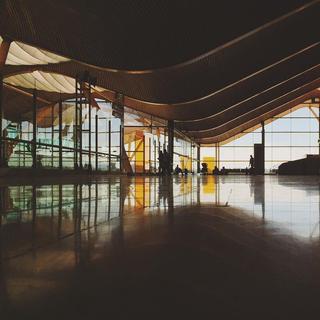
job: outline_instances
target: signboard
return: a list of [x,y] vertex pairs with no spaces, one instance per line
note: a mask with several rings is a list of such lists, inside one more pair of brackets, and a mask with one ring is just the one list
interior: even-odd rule
[[114,117],[122,119],[124,114],[124,95],[120,93],[116,93],[115,95],[115,99],[113,103],[112,104],[112,114]]

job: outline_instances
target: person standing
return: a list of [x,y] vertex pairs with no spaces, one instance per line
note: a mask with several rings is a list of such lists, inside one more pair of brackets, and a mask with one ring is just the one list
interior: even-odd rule
[[160,149],[159,152],[159,158],[158,156],[159,164],[159,174],[163,174],[165,169],[164,166],[164,155],[162,151]]
[[177,165],[174,171],[174,174],[179,175],[181,173],[182,175],[182,169]]
[[249,163],[249,169],[250,167],[249,171],[250,169],[250,174],[253,174],[254,172],[254,158],[251,154],[250,156]]

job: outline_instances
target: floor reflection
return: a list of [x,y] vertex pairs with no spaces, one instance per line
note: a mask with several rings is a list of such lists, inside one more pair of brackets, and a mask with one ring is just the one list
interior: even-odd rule
[[[232,281],[226,287],[230,290],[250,284],[250,290],[244,294],[243,299],[251,299],[250,292],[256,292],[254,280],[272,269],[285,270],[285,277],[292,273],[294,280],[297,273],[304,274],[304,281],[314,281],[309,279],[320,264],[319,245],[320,177],[235,176],[141,177],[105,178],[90,183],[15,185],[0,186],[1,209],[0,244],[1,261],[0,266],[0,315],[8,309],[33,314],[40,300],[50,294],[55,296],[53,305],[60,304],[61,308],[74,312],[74,308],[59,299],[61,292],[72,289],[72,297],[79,292],[86,297],[88,289],[96,290],[91,281],[102,291],[109,286],[118,293],[120,283],[126,291],[128,280],[132,290],[146,284],[132,284],[136,276],[141,282],[150,273],[160,289],[165,278],[172,272],[172,282],[167,289],[176,290],[175,277],[182,277],[193,290],[200,290],[197,285],[206,287],[209,308],[211,304],[211,287],[225,288],[224,279],[211,273],[218,267],[219,272],[226,272]],[[267,294],[272,295],[278,285],[266,277]],[[194,270],[200,279],[189,281],[187,273]],[[247,270],[248,266],[253,274],[247,276],[241,271],[241,280],[237,279],[239,270]],[[191,303],[181,290],[177,295]],[[84,281],[84,287],[79,287],[79,281]],[[112,301],[117,297],[112,290]],[[305,263],[312,260],[315,266]],[[150,308],[156,303],[150,300]]]
[[237,176],[216,177],[212,176],[182,177],[152,177],[114,178],[87,184],[22,185],[18,186],[0,186],[1,208],[1,235],[2,259],[13,257],[29,250],[93,227],[128,214],[162,214],[170,212],[176,207],[205,206],[235,208],[242,209],[245,214],[265,222],[271,227],[277,228],[283,233],[306,238],[319,238],[320,193],[319,178],[315,177],[283,177],[267,176],[263,177]]

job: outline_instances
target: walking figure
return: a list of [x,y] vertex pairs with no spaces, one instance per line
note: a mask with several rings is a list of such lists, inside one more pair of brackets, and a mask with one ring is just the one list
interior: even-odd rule
[[249,170],[250,174],[253,174],[254,172],[254,159],[252,155],[250,155],[249,166]]

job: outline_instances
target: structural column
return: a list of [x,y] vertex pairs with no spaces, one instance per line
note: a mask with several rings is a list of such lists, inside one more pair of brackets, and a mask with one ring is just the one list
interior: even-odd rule
[[92,144],[91,141],[92,121],[92,117],[91,94],[91,84],[89,83],[88,101],[88,105],[89,111],[88,109],[89,117],[89,131],[88,135],[89,143],[88,147],[89,149],[89,160],[88,162],[90,170],[92,169],[92,165],[91,158],[92,154],[91,149]]
[[2,125],[3,115],[3,68],[5,64],[10,47],[11,41],[7,39],[3,39],[3,40],[0,47],[0,167],[2,167],[7,164],[6,163],[5,148],[4,149],[5,143],[3,139],[3,129]]
[[108,123],[108,158],[109,168],[109,172],[111,172],[111,142],[112,144],[111,135],[111,120],[109,120]]
[[261,122],[261,129],[262,127],[261,134],[261,143],[254,144],[254,174],[263,175],[265,172],[265,155],[264,157],[265,151],[265,135],[264,122]]
[[83,149],[82,142],[82,115],[83,109],[82,111],[83,105],[83,93],[82,82],[80,82],[80,99],[79,108],[78,125],[78,129],[79,137],[78,135],[79,141],[79,166],[81,170],[83,168],[82,157],[82,147]]
[[174,148],[174,122],[173,120],[169,120],[168,123],[168,151],[170,162],[170,170],[172,171],[173,162]]
[[[311,106],[310,104],[309,109],[312,114],[318,122],[318,152],[320,156],[320,110],[318,114],[313,110],[312,104],[316,104],[317,102],[316,98],[315,97],[311,99]],[[320,98],[318,98],[318,99],[319,111],[320,109]]]
[[143,153],[143,173],[147,172],[146,171],[145,166],[146,168],[145,164],[146,160],[145,162],[146,158],[146,145],[145,141],[146,143],[145,135],[143,135],[143,143],[142,141],[143,145],[143,149],[142,147]]
[[98,170],[98,162],[99,156],[98,154],[99,150],[98,141],[99,143],[98,138],[98,114],[96,114],[95,117],[95,170]]
[[33,130],[32,149],[32,166],[34,169],[37,168],[37,93],[35,88],[33,91],[33,105],[32,118]]
[[215,151],[216,161],[216,165],[219,169],[220,167],[220,151],[219,144],[217,141],[215,144]]
[[63,166],[62,157],[62,102],[60,98],[59,105],[58,115],[59,119],[59,169],[61,170]]
[[120,132],[120,171],[122,174],[125,170],[126,153],[124,143],[124,95],[120,93],[116,92],[115,95],[114,101],[112,104],[112,112],[115,117],[119,118],[121,122],[119,130]]
[[200,173],[201,170],[200,165],[200,146],[201,145],[197,146],[197,173]]
[[78,76],[76,76],[75,87],[75,113],[74,118],[75,116],[74,123],[74,134],[73,132],[74,138],[74,169],[77,169],[78,167]]
[[54,111],[55,105],[51,105],[51,166],[53,169],[54,165],[54,157],[55,153],[54,142]]
[[319,157],[320,155],[320,98],[317,99],[319,99],[318,104],[319,104],[318,108],[319,106],[318,117],[318,136],[319,152]]
[[151,147],[152,141],[151,143],[151,139],[149,136],[149,145],[148,143],[149,149],[149,173],[151,173],[152,164],[152,160]]
[[120,131],[120,172],[123,173],[124,171],[124,160],[125,155],[124,138],[124,120],[122,116],[121,120]]
[[262,160],[261,159],[262,166],[261,171],[263,175],[265,172],[265,125],[264,121],[261,122],[262,132],[261,130],[262,135],[261,139],[262,147],[262,156],[261,154]]

